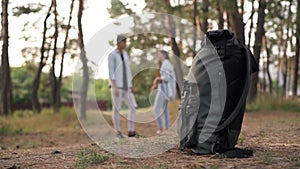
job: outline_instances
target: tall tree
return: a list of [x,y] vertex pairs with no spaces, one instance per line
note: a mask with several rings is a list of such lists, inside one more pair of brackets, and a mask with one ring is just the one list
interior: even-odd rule
[[292,0],[290,0],[288,5],[286,6],[288,11],[286,19],[287,23],[286,24],[286,32],[284,41],[283,46],[283,62],[282,66],[283,82],[283,91],[282,95],[285,96],[287,96],[287,89],[288,71],[288,55],[287,57],[288,49],[288,43],[290,39],[290,35],[291,21],[292,15],[291,10],[292,4]]
[[222,6],[222,0],[217,0],[216,9],[218,13],[217,12],[218,20],[218,29],[224,29],[224,15],[223,17],[224,11],[222,10],[224,10]]
[[59,77],[57,83],[56,98],[55,107],[55,111],[57,111],[58,112],[61,106],[61,96],[62,78],[63,76],[64,60],[67,47],[67,43],[69,36],[69,31],[71,27],[72,13],[73,13],[74,3],[75,0],[71,0],[70,10],[69,14],[68,23],[66,28],[66,32],[64,42],[62,51],[61,55],[61,59],[60,70]]
[[48,18],[50,17],[52,8],[53,7],[53,3],[52,2],[47,12],[46,16],[44,20],[43,37],[42,43],[40,51],[41,57],[40,55],[40,60],[38,69],[35,77],[33,82],[32,89],[32,100],[31,98],[32,104],[32,109],[37,112],[40,112],[41,110],[41,106],[39,102],[38,95],[39,86],[42,72],[42,70],[46,64],[49,55],[44,56],[47,50],[46,49],[46,39],[47,39],[46,35],[48,30],[47,25]]
[[252,8],[251,9],[250,24],[250,27],[248,35],[248,48],[252,47],[251,46],[251,42],[252,32],[254,24],[253,17],[255,12],[254,3],[255,0],[252,0],[251,2],[252,6],[251,4]]
[[10,107],[12,103],[12,87],[10,71],[9,57],[8,55],[9,39],[8,18],[8,8],[9,0],[2,0],[2,11],[1,24],[2,28],[1,33],[1,37],[3,42],[2,46],[1,65],[1,91],[0,96],[1,94],[0,101],[0,114],[4,114],[6,115],[9,113]]
[[196,54],[196,47],[197,37],[198,31],[197,33],[197,28],[199,24],[199,12],[197,6],[198,8],[198,5],[197,0],[193,0],[193,25],[194,23],[193,32],[193,56],[197,55]]
[[[265,14],[266,4],[267,6],[266,0],[260,0],[259,2],[258,15],[257,26],[255,35],[254,50],[253,48],[255,58],[257,62],[258,63],[259,63],[262,45],[262,39],[265,33],[264,27],[265,19]],[[249,93],[248,98],[249,101],[253,101],[256,98],[257,94],[257,86],[259,81],[258,72],[255,72],[251,77],[251,82],[250,89]]]
[[297,0],[297,7],[296,24],[296,35],[295,33],[296,39],[296,50],[295,59],[294,72],[293,89],[293,96],[297,96],[298,86],[299,69],[299,63],[300,47],[300,0]]
[[265,35],[264,34],[263,40],[264,38],[264,45],[266,53],[266,58],[267,56],[266,63],[266,69],[269,85],[269,91],[271,95],[272,93],[272,88],[273,84],[271,75],[270,70],[270,59],[271,55],[270,48],[268,45],[268,41]]
[[82,87],[80,91],[80,111],[80,119],[85,120],[86,120],[86,108],[87,94],[89,81],[88,62],[86,55],[86,53],[83,38],[82,19],[83,12],[84,8],[84,0],[79,0],[78,13],[77,17],[78,21],[78,40],[79,46],[81,50],[80,59],[82,63],[83,78],[82,81]]
[[234,32],[235,32],[237,38],[244,46],[245,42],[244,27],[243,17],[241,13],[239,13],[239,9],[237,0],[226,0],[226,9],[228,12],[230,23],[230,29]]
[[202,18],[201,24],[202,32],[205,33],[207,32],[208,28],[208,15],[209,9],[210,3],[209,5],[209,0],[202,0],[201,12]]
[[[170,39],[171,47],[174,55],[176,56],[174,58],[175,62],[175,66],[176,80],[179,87],[181,90],[183,79],[183,74],[182,67],[180,59],[180,50],[176,41],[176,27],[175,23],[173,19],[173,16],[169,15],[167,17],[167,19],[169,27],[170,37],[169,35]],[[171,14],[173,13],[172,8],[170,2],[170,0],[166,0],[167,10],[168,14]]]
[[57,95],[57,78],[55,74],[56,61],[57,51],[58,32],[58,23],[57,16],[58,18],[57,8],[57,4],[56,0],[52,0],[53,7],[54,19],[54,33],[53,37],[54,41],[53,48],[52,60],[50,70],[50,76],[51,92],[52,98],[51,103],[54,111],[57,111],[58,109],[58,107],[56,107],[57,103],[55,102],[59,101],[57,99],[56,93]]

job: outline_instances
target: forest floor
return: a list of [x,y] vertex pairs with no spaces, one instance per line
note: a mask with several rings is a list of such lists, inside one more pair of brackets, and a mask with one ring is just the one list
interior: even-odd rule
[[[239,140],[238,147],[246,148],[250,148],[254,150],[254,157],[239,159],[229,159],[214,155],[197,156],[192,154],[187,151],[180,151],[176,146],[161,154],[152,157],[144,158],[127,158],[115,155],[97,146],[87,135],[80,126],[76,118],[72,118],[68,121],[61,123],[64,127],[52,126],[50,122],[47,129],[35,132],[25,131],[4,134],[0,135],[0,168],[9,168],[13,169],[22,168],[56,168],[60,169],[65,168],[156,168],[161,169],[172,168],[209,168],[213,169],[224,168],[232,169],[241,168],[276,168],[280,169],[285,168],[300,168],[300,113],[284,112],[267,113],[257,112],[245,113],[242,131]],[[151,136],[156,130],[156,124],[153,122],[148,125],[137,125],[136,127],[138,132],[145,137]],[[122,124],[126,129],[126,122],[122,118]],[[38,123],[32,120],[31,123]]]

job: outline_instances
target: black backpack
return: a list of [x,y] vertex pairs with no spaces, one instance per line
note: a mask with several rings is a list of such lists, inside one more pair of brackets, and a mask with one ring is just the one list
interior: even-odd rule
[[245,109],[246,99],[248,92],[250,81],[250,74],[254,72],[258,71],[258,66],[250,50],[241,45],[232,32],[225,30],[208,31],[202,43],[202,47],[193,60],[187,79],[183,84],[181,95],[181,102],[179,110],[178,129],[180,140],[180,149],[190,148],[195,154],[210,154],[219,153],[228,158],[233,157],[246,157],[253,156],[253,150],[240,149],[235,148],[241,129]]

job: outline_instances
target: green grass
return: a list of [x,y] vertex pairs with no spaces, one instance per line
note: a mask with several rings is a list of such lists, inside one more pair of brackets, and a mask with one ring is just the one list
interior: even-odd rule
[[109,156],[107,155],[98,154],[95,150],[86,149],[79,151],[78,157],[76,163],[76,168],[79,169],[84,169],[88,167],[88,165],[93,164],[99,164],[104,162],[108,160],[109,160]]
[[249,112],[255,112],[259,111],[264,112],[272,112],[276,111],[291,112],[300,112],[300,98],[284,98],[280,96],[275,96],[265,95],[261,94],[260,96],[259,94],[255,101],[252,102],[247,104],[246,109]]
[[293,164],[293,167],[300,167],[300,160],[297,158],[292,158],[291,160]]
[[213,165],[208,168],[210,169],[219,169],[221,167],[218,165]]
[[274,159],[273,156],[272,152],[267,151],[267,152],[264,153],[263,158],[264,163],[269,165],[270,164],[272,163]]
[[56,131],[74,128],[74,129],[78,126],[80,126],[75,112],[73,108],[63,107],[59,113],[53,113],[52,109],[43,109],[41,113],[37,114],[29,110],[20,111],[16,111],[8,116],[0,116],[0,135],[15,134],[21,134],[25,132],[29,132],[52,131]]
[[238,139],[238,143],[240,144],[243,144],[246,139],[243,135],[240,135]]
[[155,168],[158,169],[168,169],[168,168],[167,164],[159,163],[159,165]]

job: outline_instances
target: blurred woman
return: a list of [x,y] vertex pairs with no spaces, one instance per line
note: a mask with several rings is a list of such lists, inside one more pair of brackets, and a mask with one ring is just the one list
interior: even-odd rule
[[[158,70],[157,76],[153,82],[152,90],[157,89],[158,89],[158,92],[155,99],[154,106],[154,112],[156,116],[157,123],[158,129],[157,134],[159,134],[169,127],[169,121],[170,121],[168,109],[168,102],[170,99],[171,92],[169,83],[170,83],[175,80],[174,79],[175,72],[173,67],[169,60],[169,56],[167,52],[163,50],[161,50],[157,52]],[[163,127],[162,113],[164,116],[164,125]]]

